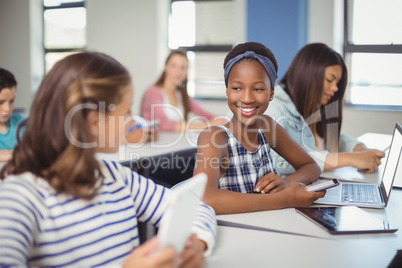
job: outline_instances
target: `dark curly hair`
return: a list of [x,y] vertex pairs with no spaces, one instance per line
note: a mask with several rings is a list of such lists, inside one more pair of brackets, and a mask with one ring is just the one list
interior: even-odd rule
[[[278,65],[275,57],[271,50],[269,49],[264,45],[260,43],[256,42],[245,42],[247,43],[242,43],[235,46],[227,55],[224,60],[223,68],[224,67],[225,69],[226,64],[232,59],[238,55],[242,54],[247,51],[252,51],[259,55],[264,56],[271,60],[275,68],[275,71],[278,72]],[[238,61],[240,62],[244,60],[254,60],[256,59],[249,58],[245,58]],[[275,85],[272,85],[272,89],[273,87]],[[227,83],[227,81],[224,82]]]
[[13,74],[7,70],[6,69],[0,68],[0,93],[3,88],[12,88],[17,86],[17,82]]

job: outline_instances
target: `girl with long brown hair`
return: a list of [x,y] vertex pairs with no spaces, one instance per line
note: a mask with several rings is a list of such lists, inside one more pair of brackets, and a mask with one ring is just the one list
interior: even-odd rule
[[170,247],[157,251],[158,242],[156,237],[144,245],[139,246],[138,220],[158,226],[169,199],[170,190],[160,186],[115,162],[97,159],[96,153],[116,153],[120,143],[132,123],[131,110],[133,91],[131,79],[126,68],[109,56],[94,52],[84,52],[69,56],[58,62],[44,78],[37,92],[31,108],[24,135],[14,150],[12,158],[1,171],[0,190],[0,266],[24,266],[47,267],[62,266],[85,267],[119,265],[126,267],[173,267],[179,261],[182,266],[200,267],[204,260],[204,249],[212,250],[214,242],[216,223],[213,210],[207,206],[200,205],[193,231],[197,234],[190,237],[183,252],[176,252]]
[[[381,159],[385,155],[381,151],[368,149],[354,138],[341,133],[343,99],[347,83],[347,70],[343,59],[338,53],[323,43],[312,43],[305,46],[297,53],[284,76],[275,87],[275,96],[266,113],[279,123],[297,143],[303,147],[316,161],[322,171],[329,170],[345,166],[352,166],[369,173],[376,171]],[[294,172],[293,167],[285,160],[277,154],[273,153],[276,171],[283,177]]]
[[[185,51],[177,50],[173,50],[168,56],[166,60],[164,70],[154,85],[148,88],[143,97],[141,115],[148,120],[160,120],[159,129],[162,131],[175,131],[177,132],[189,129],[201,129],[206,127],[215,116],[201,107],[196,100],[189,96],[187,90],[187,79],[188,59]],[[189,114],[192,113],[202,118],[203,122],[189,122]],[[214,122],[221,122],[223,120]]]

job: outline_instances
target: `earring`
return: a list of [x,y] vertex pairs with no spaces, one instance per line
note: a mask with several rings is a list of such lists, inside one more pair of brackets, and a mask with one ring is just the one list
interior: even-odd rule
[[270,100],[271,102],[273,99],[273,97],[271,97]]
[[227,94],[226,96],[226,100],[228,98]]

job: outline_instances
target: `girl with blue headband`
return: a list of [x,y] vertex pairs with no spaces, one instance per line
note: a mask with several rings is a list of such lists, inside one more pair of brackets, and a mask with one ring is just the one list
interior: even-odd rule
[[[218,214],[237,213],[294,207],[311,205],[313,201],[324,196],[326,192],[307,192],[304,184],[316,180],[320,173],[318,166],[310,156],[296,143],[287,135],[286,131],[271,118],[264,114],[274,96],[274,86],[278,68],[276,60],[272,52],[260,43],[248,42],[236,46],[227,55],[224,62],[224,74],[228,106],[233,113],[232,119],[224,125],[214,126],[205,129],[200,135],[198,140],[197,159],[194,174],[205,172],[208,176],[208,182],[203,201],[212,206]],[[275,173],[270,153],[271,148],[275,150],[296,168],[296,172],[283,179]]]

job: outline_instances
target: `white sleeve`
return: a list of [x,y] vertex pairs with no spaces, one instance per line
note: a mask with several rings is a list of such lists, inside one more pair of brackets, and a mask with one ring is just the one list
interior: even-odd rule
[[329,152],[327,150],[323,151],[316,151],[310,150],[312,151],[308,151],[308,153],[315,161],[319,167],[322,173],[324,170],[326,158]]
[[199,239],[204,241],[207,245],[207,251],[205,252],[205,256],[209,256],[211,254],[214,247],[216,238],[217,230],[217,222],[215,212],[212,207],[211,207],[201,202],[198,207],[197,210],[196,218],[193,225],[192,230],[197,236]]

